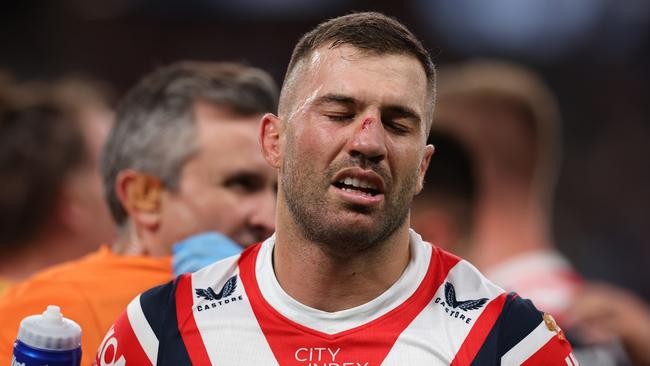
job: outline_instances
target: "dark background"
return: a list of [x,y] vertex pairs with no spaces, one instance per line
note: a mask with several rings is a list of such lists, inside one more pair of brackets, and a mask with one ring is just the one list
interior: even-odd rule
[[634,290],[650,300],[650,229],[647,223],[650,204],[650,41],[649,33],[650,2],[643,0],[414,0],[407,1],[225,0],[154,1],[142,0],[64,0],[60,1],[18,1],[0,6],[0,67],[12,71],[18,80],[47,79],[70,73],[82,73],[110,81],[119,95],[152,68],[182,59],[242,61],[269,70],[280,83],[293,46],[301,35],[322,20],[354,10],[378,10],[404,21],[423,41],[439,65],[475,56],[497,56],[525,63],[542,74],[559,97],[564,120],[564,158],[556,197],[555,236],[558,245],[587,277],[611,281]]

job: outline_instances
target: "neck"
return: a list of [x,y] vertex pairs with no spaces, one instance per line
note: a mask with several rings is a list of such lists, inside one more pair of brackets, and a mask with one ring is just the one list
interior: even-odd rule
[[361,253],[337,255],[323,249],[322,245],[307,240],[294,225],[278,225],[274,253],[274,270],[279,283],[286,293],[304,305],[324,311],[333,312],[347,309],[367,303],[380,295],[397,281],[407,266],[410,256],[408,224],[408,220],[383,242]]
[[146,232],[130,221],[127,221],[119,230],[118,237],[111,247],[111,251],[117,254],[124,255],[137,255],[139,256],[148,255],[147,247],[145,244],[148,236]]
[[540,203],[525,196],[517,196],[517,192],[510,190],[497,194],[485,194],[477,206],[476,220],[473,244],[470,250],[469,259],[480,269],[484,271],[491,267],[511,258],[531,251],[548,249],[553,247],[547,213]]

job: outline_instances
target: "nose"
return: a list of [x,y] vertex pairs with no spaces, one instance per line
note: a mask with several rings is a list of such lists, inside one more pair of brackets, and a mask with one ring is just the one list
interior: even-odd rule
[[350,127],[354,129],[348,143],[348,151],[351,156],[362,156],[372,162],[376,163],[382,161],[386,156],[386,137],[384,128],[379,115],[374,113],[364,115],[355,123]]
[[255,203],[251,208],[252,211],[249,217],[249,223],[258,240],[262,240],[267,238],[274,232],[275,228],[276,193],[274,189],[269,187],[269,188],[258,194],[258,198]]

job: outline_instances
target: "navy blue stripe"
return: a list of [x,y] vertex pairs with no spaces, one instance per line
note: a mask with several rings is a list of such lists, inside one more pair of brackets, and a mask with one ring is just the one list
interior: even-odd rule
[[528,335],[537,327],[542,320],[542,313],[534,307],[531,301],[520,298],[513,293],[510,293],[507,298],[502,311],[474,360],[471,365],[500,365],[501,357]]
[[483,344],[471,364],[473,366],[491,366],[500,365],[500,357],[497,356],[499,347],[499,336],[501,324],[502,324],[505,312],[502,311]]
[[141,294],[140,301],[143,312],[148,323],[151,327],[159,341],[161,338],[161,330],[165,323],[165,318],[168,314],[164,309],[166,308],[160,305],[169,303],[170,294],[173,294],[173,289],[174,285],[172,280],[166,284],[154,287]]
[[174,366],[191,365],[191,361],[180,334],[176,314],[176,309],[175,294],[177,285],[175,280],[164,285],[153,288],[142,294],[140,299],[145,317],[151,326],[155,334],[159,341],[157,365],[163,366],[167,365]]
[[[536,308],[531,301],[517,296],[510,303],[508,309],[506,309],[507,317],[501,326],[500,343],[500,350],[499,357],[502,356],[528,335],[539,325],[542,320],[543,313]],[[509,295],[514,297],[514,294]]]

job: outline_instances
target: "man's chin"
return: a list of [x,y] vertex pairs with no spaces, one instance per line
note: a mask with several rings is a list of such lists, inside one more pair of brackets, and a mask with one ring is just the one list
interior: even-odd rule
[[339,214],[337,220],[324,220],[321,224],[323,229],[317,231],[311,229],[307,236],[308,238],[322,246],[336,250],[340,253],[351,253],[363,251],[375,245],[375,242],[382,240],[385,234],[386,229],[376,218],[363,214],[350,211],[346,214]]
[[367,216],[371,214],[375,211],[376,211],[376,208],[365,205],[360,205],[349,203],[345,203],[344,205],[344,209],[353,213],[359,214],[362,215]]
[[324,248],[328,252],[335,256],[338,256],[343,258],[368,251],[380,244],[380,241],[376,239],[381,235],[375,230],[367,230],[367,228],[356,228],[352,230],[348,227],[341,230],[333,231],[326,235],[322,236],[316,240],[317,244]]

